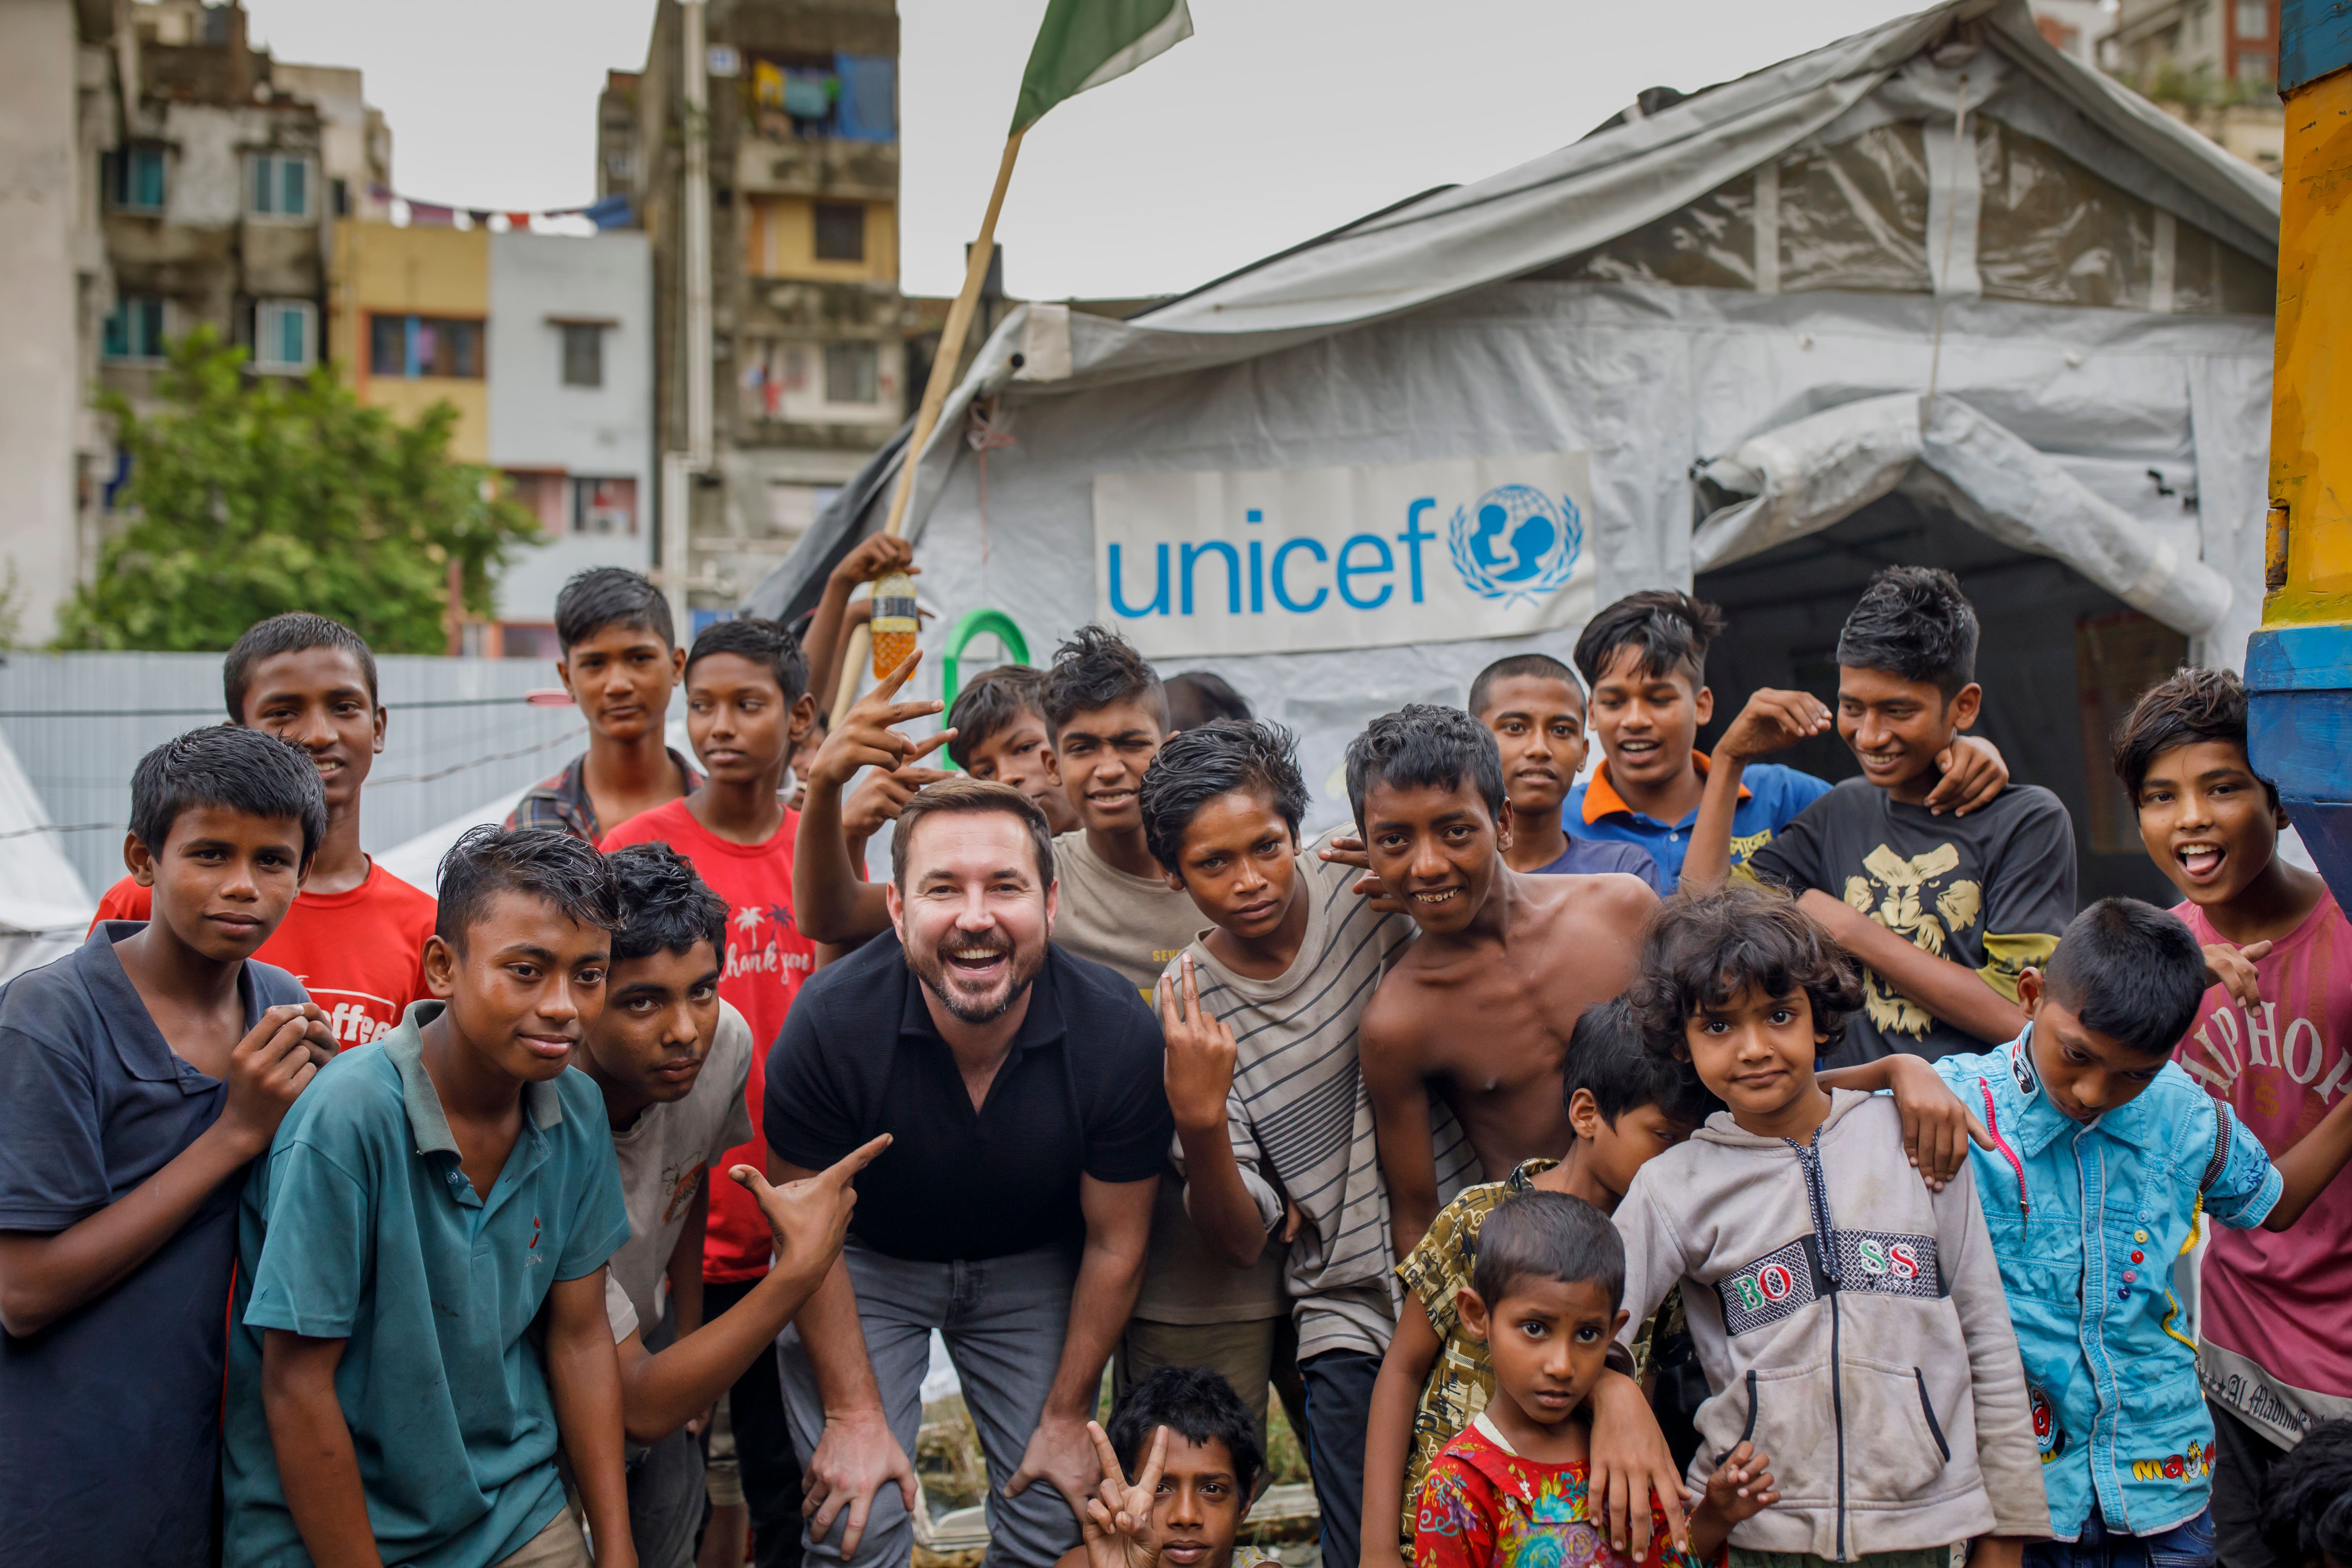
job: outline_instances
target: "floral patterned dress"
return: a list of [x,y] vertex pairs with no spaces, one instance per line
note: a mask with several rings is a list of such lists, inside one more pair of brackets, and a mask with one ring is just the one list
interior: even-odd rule
[[[1588,1503],[1588,1468],[1582,1463],[1548,1464],[1521,1458],[1509,1448],[1488,1417],[1483,1414],[1440,1451],[1417,1500],[1412,1560],[1415,1568],[1632,1568],[1632,1560],[1611,1548]],[[1673,1548],[1654,1500],[1652,1550],[1643,1568],[1697,1568],[1697,1560]]]

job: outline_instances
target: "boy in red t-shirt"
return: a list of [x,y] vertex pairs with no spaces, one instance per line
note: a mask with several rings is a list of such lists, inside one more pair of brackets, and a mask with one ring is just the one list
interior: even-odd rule
[[[751,1026],[753,1049],[746,1092],[752,1137],[717,1163],[766,1168],[766,1148],[761,1126],[767,1058],[799,987],[814,968],[815,945],[799,931],[792,910],[793,846],[799,817],[778,798],[789,761],[816,731],[815,703],[807,691],[807,663],[795,637],[772,621],[741,618],[713,624],[696,639],[685,665],[689,741],[709,774],[689,795],[632,817],[604,838],[604,851],[646,842],[664,842],[692,863],[700,879],[728,905],[730,934],[719,989]],[[763,1358],[730,1392],[730,1414],[745,1495],[762,1565],[798,1546],[801,1490],[775,1366]],[[768,1270],[772,1241],[769,1226],[749,1192],[731,1184],[713,1184],[704,1254],[705,1320],[715,1320],[751,1289]]]
[[[409,1003],[427,996],[422,971],[422,947],[436,927],[436,900],[373,862],[361,847],[360,812],[362,785],[384,742],[387,711],[378,700],[377,669],[369,647],[359,635],[331,618],[291,612],[259,622],[244,634],[224,659],[225,700],[233,723],[278,736],[303,748],[321,775],[329,821],[291,910],[255,957],[292,973],[327,1016],[338,1047],[374,1042],[396,1027]],[[151,870],[126,876],[102,896],[93,922],[151,919]]]
[[[2352,1086],[2352,928],[2322,879],[2277,857],[2277,835],[2289,825],[2273,786],[2253,773],[2247,748],[2247,699],[2242,681],[2229,670],[2183,669],[2140,698],[2117,734],[2116,767],[2133,800],[2145,848],[2185,898],[2174,910],[2202,946],[2214,980],[2174,1057],[2276,1155],[2300,1141]],[[2319,1421],[2352,1413],[2352,1347],[2336,1329],[2352,1291],[2352,1183],[2326,1187],[2291,1231],[2214,1229],[2201,1276],[2197,1360],[2217,1429],[2210,1507],[2221,1560],[2232,1568],[2271,1568],[2278,1562],[2261,1539],[2260,1501],[2264,1474]]]

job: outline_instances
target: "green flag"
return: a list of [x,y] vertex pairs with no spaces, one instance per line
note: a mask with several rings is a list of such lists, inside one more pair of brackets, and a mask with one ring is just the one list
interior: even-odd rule
[[1022,81],[1012,129],[1016,133],[1030,127],[1056,103],[1128,73],[1193,33],[1186,0],[1050,0]]

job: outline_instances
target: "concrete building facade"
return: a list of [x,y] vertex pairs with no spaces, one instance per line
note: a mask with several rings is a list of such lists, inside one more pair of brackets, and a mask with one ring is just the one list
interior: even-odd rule
[[2259,90],[2277,79],[2280,0],[2122,0],[2115,26],[2113,68],[2131,79],[2151,84],[2168,67],[2186,78]]
[[552,607],[562,583],[576,572],[603,564],[646,570],[651,565],[654,480],[652,259],[646,235],[618,228],[586,238],[514,232],[488,235],[488,402],[489,458],[538,517],[548,542],[523,552],[499,582],[500,650],[505,656],[556,656]]
[[121,138],[124,87],[138,83],[138,47],[126,0],[13,0],[0,7],[0,631],[7,641],[37,644],[54,634],[57,613],[80,578],[112,444],[80,392],[97,381],[100,324],[112,304],[112,286],[99,200],[100,166]]
[[[714,609],[730,605],[792,548],[825,503],[905,417],[908,311],[898,289],[898,19],[893,0],[706,0],[714,422],[712,464],[688,490],[688,603]],[[643,70],[613,73],[599,103],[599,195],[628,195],[652,245],[655,280],[656,416],[663,450],[688,447],[682,40],[679,0],[660,0]]]

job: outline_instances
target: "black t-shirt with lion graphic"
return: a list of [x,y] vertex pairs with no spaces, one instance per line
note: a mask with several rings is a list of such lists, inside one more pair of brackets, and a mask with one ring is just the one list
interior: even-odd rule
[[[1848,903],[1924,950],[1973,970],[2004,996],[2015,1001],[2021,972],[2045,964],[2075,909],[2076,858],[2070,817],[2056,795],[2037,785],[2011,785],[1985,806],[1962,818],[1901,803],[1863,779],[1851,779],[1824,795],[1747,861],[1740,874],[1800,893],[1816,888]],[[1856,1065],[1898,1051],[1931,1058],[2001,1043],[1980,1040],[1939,1019],[1864,968],[1865,1004],[1823,1058],[1823,1068]]]

